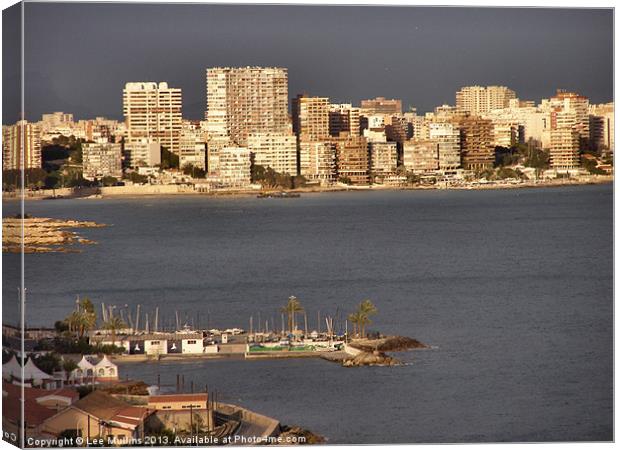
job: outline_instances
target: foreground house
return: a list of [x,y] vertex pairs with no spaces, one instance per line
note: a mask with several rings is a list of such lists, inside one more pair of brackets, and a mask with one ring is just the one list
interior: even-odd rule
[[62,434],[69,434],[89,439],[97,437],[106,439],[106,445],[120,445],[128,443],[133,439],[143,438],[144,432],[144,421],[154,412],[146,408],[131,405],[108,394],[101,391],[95,391],[44,421],[42,428],[42,432],[48,435],[57,437]]
[[[45,420],[51,417],[61,410],[68,407],[79,400],[79,394],[74,390],[66,388],[53,390],[25,387],[24,389],[26,433],[28,437],[37,437],[41,435],[41,426]],[[21,385],[3,382],[2,396],[3,410],[3,429],[5,432],[18,434],[21,420],[20,411]]]

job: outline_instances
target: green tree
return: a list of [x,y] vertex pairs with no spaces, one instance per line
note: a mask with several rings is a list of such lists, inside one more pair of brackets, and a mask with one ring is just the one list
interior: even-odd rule
[[290,296],[286,305],[280,309],[283,313],[287,314],[288,322],[288,328],[290,333],[292,333],[295,327],[295,319],[297,314],[303,312],[304,310],[299,300],[294,296]]
[[62,369],[65,373],[66,380],[68,381],[72,372],[76,369],[78,368],[78,366],[76,362],[70,359],[63,359],[61,364],[62,368]]
[[103,329],[104,329],[110,332],[113,345],[116,341],[116,333],[120,330],[127,328],[127,326],[123,320],[118,316],[111,315],[107,321],[103,323]]
[[101,181],[103,186],[115,186],[118,181],[118,179],[112,176],[104,176]]
[[377,309],[371,300],[366,299],[359,304],[355,312],[354,312],[347,317],[354,324],[354,335],[358,335],[363,338],[366,334],[366,326],[372,323],[370,316],[377,314]]
[[359,336],[359,330],[361,329],[362,317],[360,311],[356,311],[348,315],[348,320],[352,323],[353,327],[353,330],[352,335],[355,336]]
[[133,171],[135,172],[129,172],[126,176],[127,179],[136,184],[140,184],[147,183],[148,181],[148,176],[139,174],[140,173]]
[[165,147],[161,147],[161,163],[160,167],[163,169],[168,169],[179,168],[179,156],[176,154],[170,151]]
[[345,176],[339,176],[338,181],[345,184],[350,185],[352,184],[352,180],[349,177]]
[[363,317],[361,333],[362,333],[362,336],[365,336],[365,325],[371,324],[370,316],[375,315],[378,311],[374,304],[373,304],[371,300],[367,299],[362,301],[359,307],[359,311],[360,311]]
[[34,360],[35,365],[44,372],[51,375],[52,373],[61,369],[61,358],[56,352],[50,352],[39,356]]
[[96,325],[96,315],[94,311],[94,306],[88,297],[84,297],[81,301],[77,301],[75,310],[71,312],[65,320],[69,327],[69,330],[77,334],[79,339],[83,338],[86,332],[92,330]]
[[182,170],[185,175],[191,175],[193,179],[194,178],[205,178],[206,174],[205,170],[204,170],[199,167],[197,167],[190,163],[188,163],[183,166]]

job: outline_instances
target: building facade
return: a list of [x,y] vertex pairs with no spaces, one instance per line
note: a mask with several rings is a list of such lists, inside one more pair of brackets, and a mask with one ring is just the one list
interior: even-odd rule
[[492,168],[495,160],[495,148],[493,145],[493,129],[491,120],[476,117],[466,117],[459,122],[462,164],[464,169],[469,170],[480,170]]
[[251,153],[249,149],[245,147],[224,147],[219,153],[219,175],[218,179],[222,186],[226,187],[241,188],[245,188],[249,186],[251,182]]
[[439,167],[439,152],[438,143],[433,140],[410,140],[403,143],[403,164],[407,170],[418,174],[429,173],[434,173],[438,171]]
[[297,165],[297,144],[295,136],[290,134],[272,133],[250,133],[247,138],[247,147],[254,156],[254,164],[263,166],[264,168],[270,167],[278,173],[287,174],[294,176],[298,174]]
[[468,86],[460,89],[456,94],[456,106],[458,110],[469,112],[474,115],[479,115],[487,113],[494,109],[506,108],[510,105],[510,100],[516,98],[516,93],[512,90],[504,86]]
[[364,137],[351,135],[345,132],[341,134],[338,138],[332,138],[331,141],[335,148],[338,179],[341,180],[345,179],[350,181],[351,184],[357,184],[366,185],[370,183],[370,166],[368,146],[367,141]]
[[24,121],[19,121],[14,125],[3,126],[3,154],[2,156],[3,170],[16,170],[36,168],[41,168],[42,164],[41,153],[41,149],[40,130],[38,125]]
[[209,139],[214,138],[229,139],[231,144],[243,147],[247,145],[248,136],[253,133],[289,133],[291,129],[288,116],[288,73],[286,68],[272,67],[243,67],[237,68],[219,67],[206,69],[207,105],[206,116]]
[[83,177],[88,180],[101,179],[104,177],[113,177],[118,179],[122,178],[122,148],[121,144],[105,142],[99,143],[82,143],[83,161]]
[[429,139],[437,143],[438,155],[438,168],[445,173],[453,172],[457,169],[461,167],[461,159],[460,132],[459,128],[452,123],[445,122],[443,123],[429,123]]
[[335,147],[332,143],[323,141],[304,141],[299,142],[300,174],[310,181],[318,182],[322,185],[329,185],[335,182],[337,177]]
[[326,139],[329,135],[329,114],[330,108],[329,99],[325,97],[311,97],[301,94],[292,100],[292,109],[293,131],[297,136],[299,140],[307,140],[312,141]]
[[387,99],[384,97],[377,97],[373,99],[362,100],[360,104],[360,114],[367,117],[371,115],[384,115],[389,116],[402,114],[402,101],[399,99]]
[[370,169],[373,176],[380,178],[395,174],[398,163],[398,154],[396,142],[369,142]]
[[182,93],[180,88],[170,88],[166,82],[155,83],[151,82],[126,83],[123,93],[123,108],[126,126],[125,148],[126,162],[129,167],[137,167],[143,159],[144,145],[155,143],[173,153],[179,155],[179,141],[182,124]]
[[348,133],[354,136],[360,135],[360,109],[349,104],[330,104],[329,115],[329,132],[332,137],[339,137],[343,133]]

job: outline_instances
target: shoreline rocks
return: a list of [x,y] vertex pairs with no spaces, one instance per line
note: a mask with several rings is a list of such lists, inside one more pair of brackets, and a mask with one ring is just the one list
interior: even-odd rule
[[403,364],[396,359],[381,352],[375,351],[373,352],[363,352],[351,358],[346,359],[342,361],[342,367],[348,367],[373,366],[395,366]]
[[[283,445],[296,445],[317,444],[321,444],[327,442],[324,437],[314,433],[311,431],[298,426],[293,426],[281,425],[280,433],[279,437],[283,439]],[[303,441],[299,439],[303,437]]]
[[412,349],[427,349],[431,347],[413,338],[401,336],[388,336],[377,339],[362,339],[351,342],[350,345],[355,348],[367,352],[371,352],[375,351],[384,352],[395,352],[404,351]]
[[33,217],[26,215],[22,220],[21,215],[10,217],[4,217],[2,223],[3,234],[2,251],[8,253],[20,253],[22,249],[21,241],[22,223],[24,228],[24,253],[48,253],[52,252],[65,253],[78,253],[82,250],[70,246],[77,245],[92,245],[96,242],[78,235],[77,232],[67,230],[79,228],[99,228],[107,226],[90,221],[83,221]]

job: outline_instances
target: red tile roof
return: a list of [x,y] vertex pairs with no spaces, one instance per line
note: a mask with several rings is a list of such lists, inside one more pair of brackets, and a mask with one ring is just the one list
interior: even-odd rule
[[194,401],[207,401],[209,395],[205,393],[199,394],[182,394],[160,395],[153,395],[149,397],[149,403],[167,403],[171,402]]

